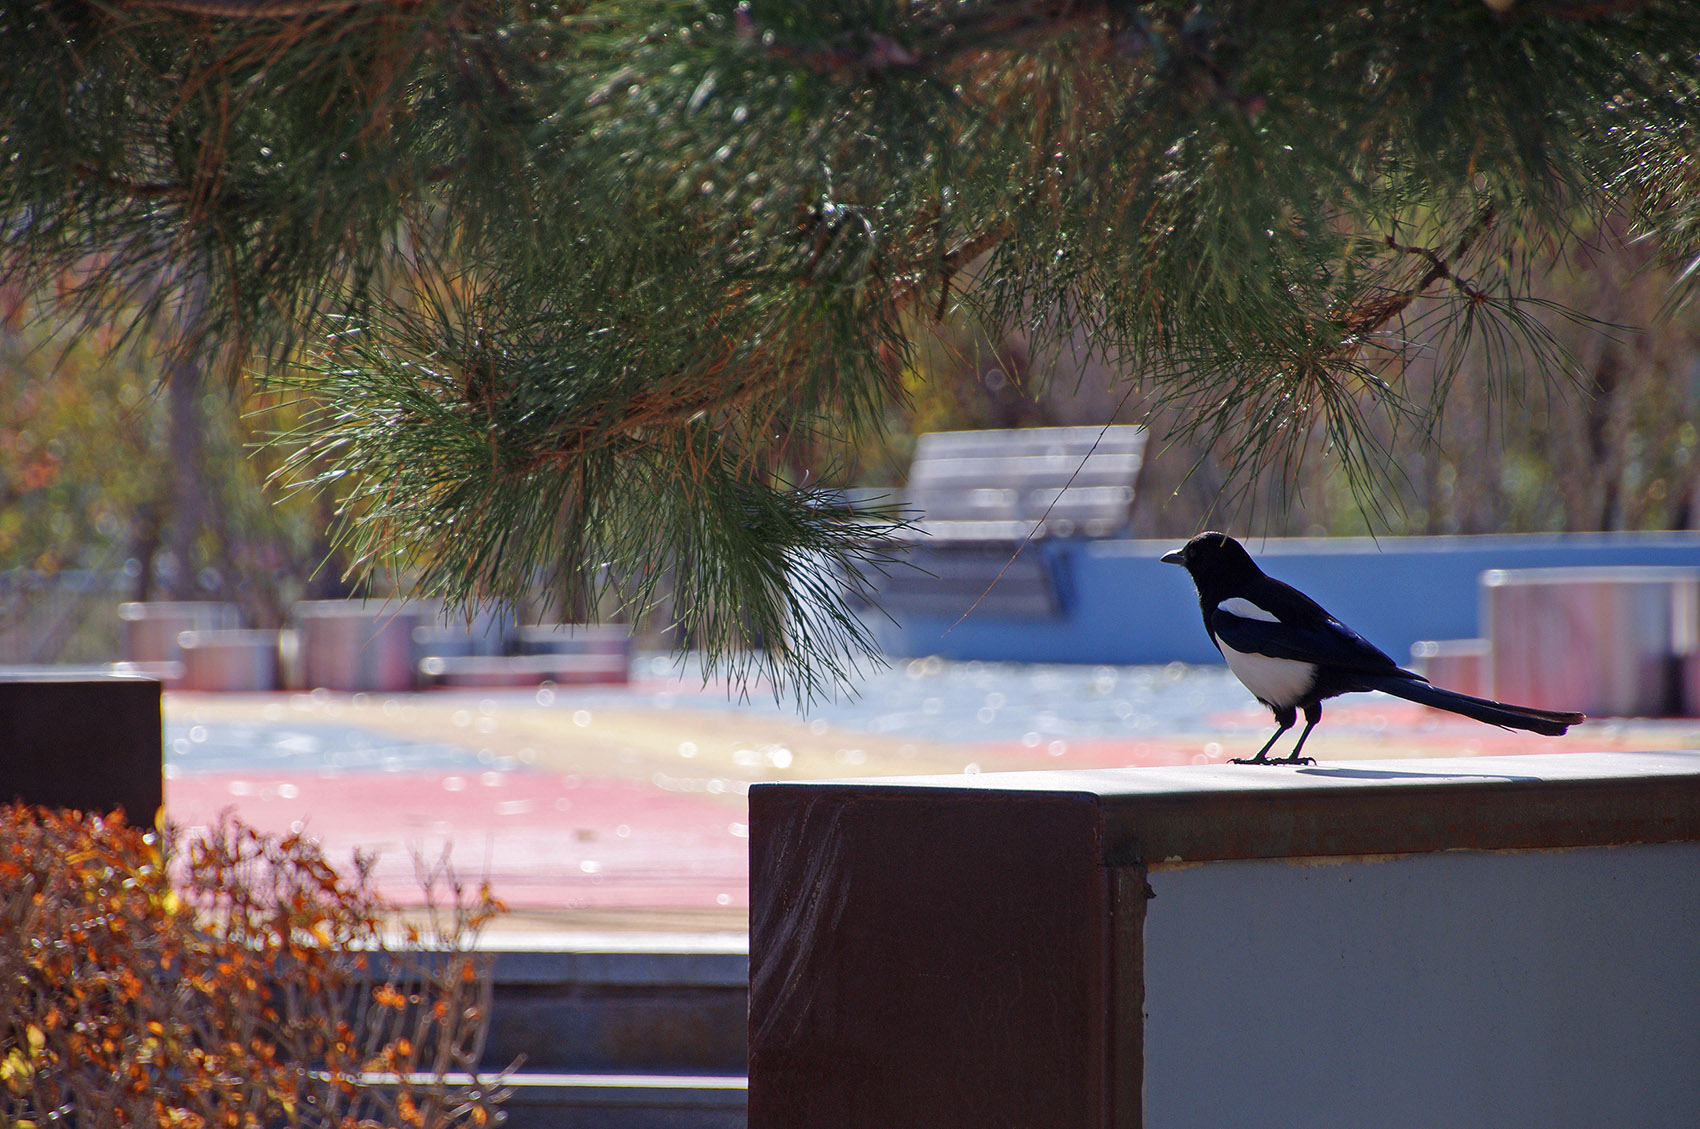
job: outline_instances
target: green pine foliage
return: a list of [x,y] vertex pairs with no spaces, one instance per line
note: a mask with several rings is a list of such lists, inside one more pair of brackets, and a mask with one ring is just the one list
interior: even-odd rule
[[[1700,99],[1700,7],[1685,0],[1225,0],[1201,3],[870,0],[582,0],[578,2],[270,0],[5,0],[0,9],[0,214],[12,234],[3,261],[18,285],[72,274],[71,308],[90,319],[128,308],[165,320],[194,292],[205,315],[181,341],[291,390],[305,421],[282,436],[295,482],[334,492],[345,545],[363,569],[394,569],[421,593],[465,605],[543,582],[565,602],[607,585],[635,616],[655,604],[664,569],[684,632],[716,661],[758,644],[757,670],[811,693],[830,689],[868,648],[865,631],[829,575],[881,568],[891,518],[852,512],[786,468],[792,446],[876,430],[901,389],[914,324],[965,309],[991,331],[1018,327],[1038,347],[1087,348],[1148,383],[1159,404],[1202,440],[1234,435],[1249,469],[1287,476],[1318,439],[1370,490],[1385,469],[1387,429],[1427,427],[1466,358],[1515,356],[1563,380],[1565,363],[1528,296],[1525,263],[1612,214],[1678,264],[1700,255],[1700,196],[1691,164]],[[1409,395],[1399,365],[1416,351],[1441,360],[1433,394]]]

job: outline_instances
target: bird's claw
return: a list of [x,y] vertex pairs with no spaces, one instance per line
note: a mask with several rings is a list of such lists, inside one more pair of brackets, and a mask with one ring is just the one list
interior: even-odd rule
[[1228,763],[1247,765],[1284,765],[1303,766],[1316,764],[1314,758],[1308,757],[1292,757],[1276,758],[1254,757],[1252,758],[1232,758]]

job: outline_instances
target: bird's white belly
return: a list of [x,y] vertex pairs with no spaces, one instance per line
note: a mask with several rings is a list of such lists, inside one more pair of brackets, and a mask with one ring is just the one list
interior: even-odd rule
[[1310,691],[1315,681],[1316,669],[1314,664],[1301,661],[1240,652],[1219,641],[1219,646],[1232,673],[1261,701],[1268,705],[1280,707],[1292,706]]

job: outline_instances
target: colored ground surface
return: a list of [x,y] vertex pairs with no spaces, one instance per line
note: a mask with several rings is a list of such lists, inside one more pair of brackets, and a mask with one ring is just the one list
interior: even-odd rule
[[[400,906],[422,902],[420,872],[445,858],[464,884],[487,882],[511,910],[502,928],[674,930],[742,931],[748,904],[746,791],[754,781],[858,776],[1207,763],[1253,753],[1272,729],[1267,715],[1220,667],[1032,667],[919,660],[870,677],[856,698],[804,710],[756,698],[743,703],[645,658],[631,686],[382,694],[166,695],[167,814],[191,830],[229,812],[261,830],[303,829],[320,839],[333,862],[373,851],[379,887]],[[1306,750],[1322,760],[1690,748],[1700,745],[1700,721],[1591,721],[1561,740],[1511,733],[1376,695],[1332,702]]]

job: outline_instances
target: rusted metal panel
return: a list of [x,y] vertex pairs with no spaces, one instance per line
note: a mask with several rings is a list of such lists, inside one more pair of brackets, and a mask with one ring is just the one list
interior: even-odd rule
[[1127,1048],[1130,1027],[1112,1022],[1116,1003],[1135,999],[1138,964],[1117,966],[1116,940],[1138,936],[1138,926],[1111,913],[1117,885],[1104,865],[1099,806],[1092,796],[824,788],[772,785],[751,789],[752,837],[750,1126],[754,1129],[888,1129],[896,1125],[985,1129],[1049,1125],[1133,1127],[1110,1056]]
[[1681,710],[1678,660],[1692,649],[1696,609],[1700,607],[1700,568],[1644,567],[1493,569],[1482,576],[1482,623],[1489,640],[1489,696],[1543,708],[1577,710],[1596,716],[1667,716]]
[[86,678],[0,678],[0,802],[18,802],[104,813],[121,807],[132,825],[152,826],[163,804],[163,743],[160,682],[145,679],[92,677]]

